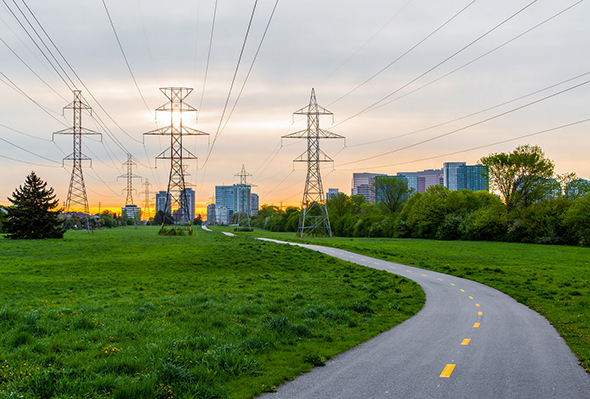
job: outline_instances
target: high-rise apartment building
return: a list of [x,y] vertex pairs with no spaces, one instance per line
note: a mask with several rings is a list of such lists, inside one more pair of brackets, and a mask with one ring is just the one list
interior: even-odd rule
[[230,214],[234,212],[234,186],[215,186],[215,203],[217,207],[223,206],[227,209]]
[[418,182],[419,172],[399,172],[401,173],[397,173],[397,177],[407,182],[408,186],[409,189],[413,189],[413,193],[418,192]]
[[163,211],[167,214],[171,214],[171,195],[167,195],[167,191],[159,191],[156,195],[156,212]]
[[443,185],[453,192],[459,190],[459,185],[458,174],[459,168],[466,165],[466,162],[447,162],[443,164],[443,176],[444,180]]
[[418,192],[423,193],[431,186],[438,185],[443,186],[444,184],[443,169],[431,169],[418,172]]
[[361,195],[365,197],[366,202],[375,203],[375,199],[373,187],[374,179],[375,177],[381,174],[369,173],[353,173],[352,188],[351,195]]
[[251,193],[250,196],[250,203],[251,215],[257,215],[259,210],[259,198],[258,194],[254,193]]
[[474,191],[489,191],[489,183],[487,177],[487,168],[483,165],[463,165],[458,168],[457,172],[458,186],[458,190],[464,189],[468,189]]
[[[181,207],[179,215],[179,221],[186,222],[193,221],[195,217],[195,191],[191,188],[185,188],[181,195]],[[184,214],[185,204],[186,200],[186,207],[188,210],[188,217]]]

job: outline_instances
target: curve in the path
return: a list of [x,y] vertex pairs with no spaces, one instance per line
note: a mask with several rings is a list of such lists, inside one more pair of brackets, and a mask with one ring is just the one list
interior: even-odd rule
[[426,304],[417,315],[388,331],[328,361],[324,367],[318,367],[277,388],[277,392],[260,396],[266,399],[287,398],[292,399],[413,398],[519,398],[566,398],[579,399],[590,398],[590,377],[578,364],[578,360],[557,332],[544,317],[499,291],[469,280],[377,259],[338,249],[312,245],[288,243],[301,246],[351,262],[401,275],[420,284],[426,295]]

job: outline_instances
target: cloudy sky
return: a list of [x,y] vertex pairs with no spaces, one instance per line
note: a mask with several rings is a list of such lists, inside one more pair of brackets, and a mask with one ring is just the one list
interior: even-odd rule
[[[442,162],[463,161],[473,164],[488,153],[512,150],[520,144],[539,145],[556,164],[556,173],[574,172],[589,179],[590,117],[590,1],[570,0],[322,0],[217,0],[85,0],[1,0],[0,13],[0,204],[8,204],[6,199],[32,169],[53,187],[62,201],[66,199],[72,164],[61,160],[72,152],[72,137],[51,135],[72,125],[71,109],[62,114],[62,108],[72,101],[72,90],[78,88],[94,112],[83,116],[82,126],[103,133],[102,142],[93,136],[83,137],[83,153],[93,160],[83,165],[90,207],[121,207],[125,201],[122,163],[130,152],[138,165],[134,173],[150,180],[152,191],[166,190],[170,165],[154,159],[169,143],[166,138],[144,137],[142,133],[167,125],[170,116],[154,110],[167,101],[159,87],[189,87],[195,89],[185,101],[199,110],[198,119],[185,117],[184,123],[211,135],[187,138],[184,145],[200,159],[188,163],[189,181],[196,186],[198,207],[210,202],[216,185],[237,183],[242,164],[251,175],[262,204],[299,204],[304,187],[305,164],[291,162],[307,149],[305,140],[281,140],[281,136],[305,128],[305,120],[291,114],[308,103],[311,89],[315,87],[318,103],[335,114],[321,120],[321,127],[344,136],[347,140],[324,140],[321,147],[335,162],[322,165],[324,188],[337,188],[350,195],[352,172],[396,173],[442,167]],[[135,204],[142,205],[141,180],[136,180]],[[109,14],[125,56],[112,29]]]

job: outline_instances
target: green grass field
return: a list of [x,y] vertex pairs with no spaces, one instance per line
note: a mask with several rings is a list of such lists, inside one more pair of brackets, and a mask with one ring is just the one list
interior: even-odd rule
[[377,258],[445,273],[477,281],[497,289],[505,293],[543,315],[553,324],[580,360],[582,366],[590,373],[590,248],[494,242],[444,241],[409,239],[331,238],[298,239],[291,233],[273,233],[257,230],[255,235],[335,247]]
[[410,317],[423,306],[423,293],[415,283],[394,275],[357,266],[303,249],[261,242],[248,235],[233,238],[196,229],[194,237],[159,237],[156,228],[126,228],[93,232],[69,231],[63,240],[0,240],[0,398],[252,398]]

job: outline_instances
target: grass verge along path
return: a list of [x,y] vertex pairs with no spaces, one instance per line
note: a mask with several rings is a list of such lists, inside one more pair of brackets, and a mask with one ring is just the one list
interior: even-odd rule
[[504,292],[518,301],[545,316],[556,328],[575,354],[586,371],[590,371],[590,248],[494,242],[450,241],[374,238],[321,238],[303,239],[295,238],[293,233],[273,233],[257,230],[255,234],[272,238],[335,247],[385,260],[445,273],[479,282]]
[[401,277],[355,265],[300,248],[261,242],[249,236],[229,237],[196,229],[194,237],[162,237],[157,235],[158,228],[129,228],[93,232],[69,231],[63,240],[0,240],[0,398],[194,398],[252,398],[399,323],[415,314],[424,304],[423,292],[415,283]]

